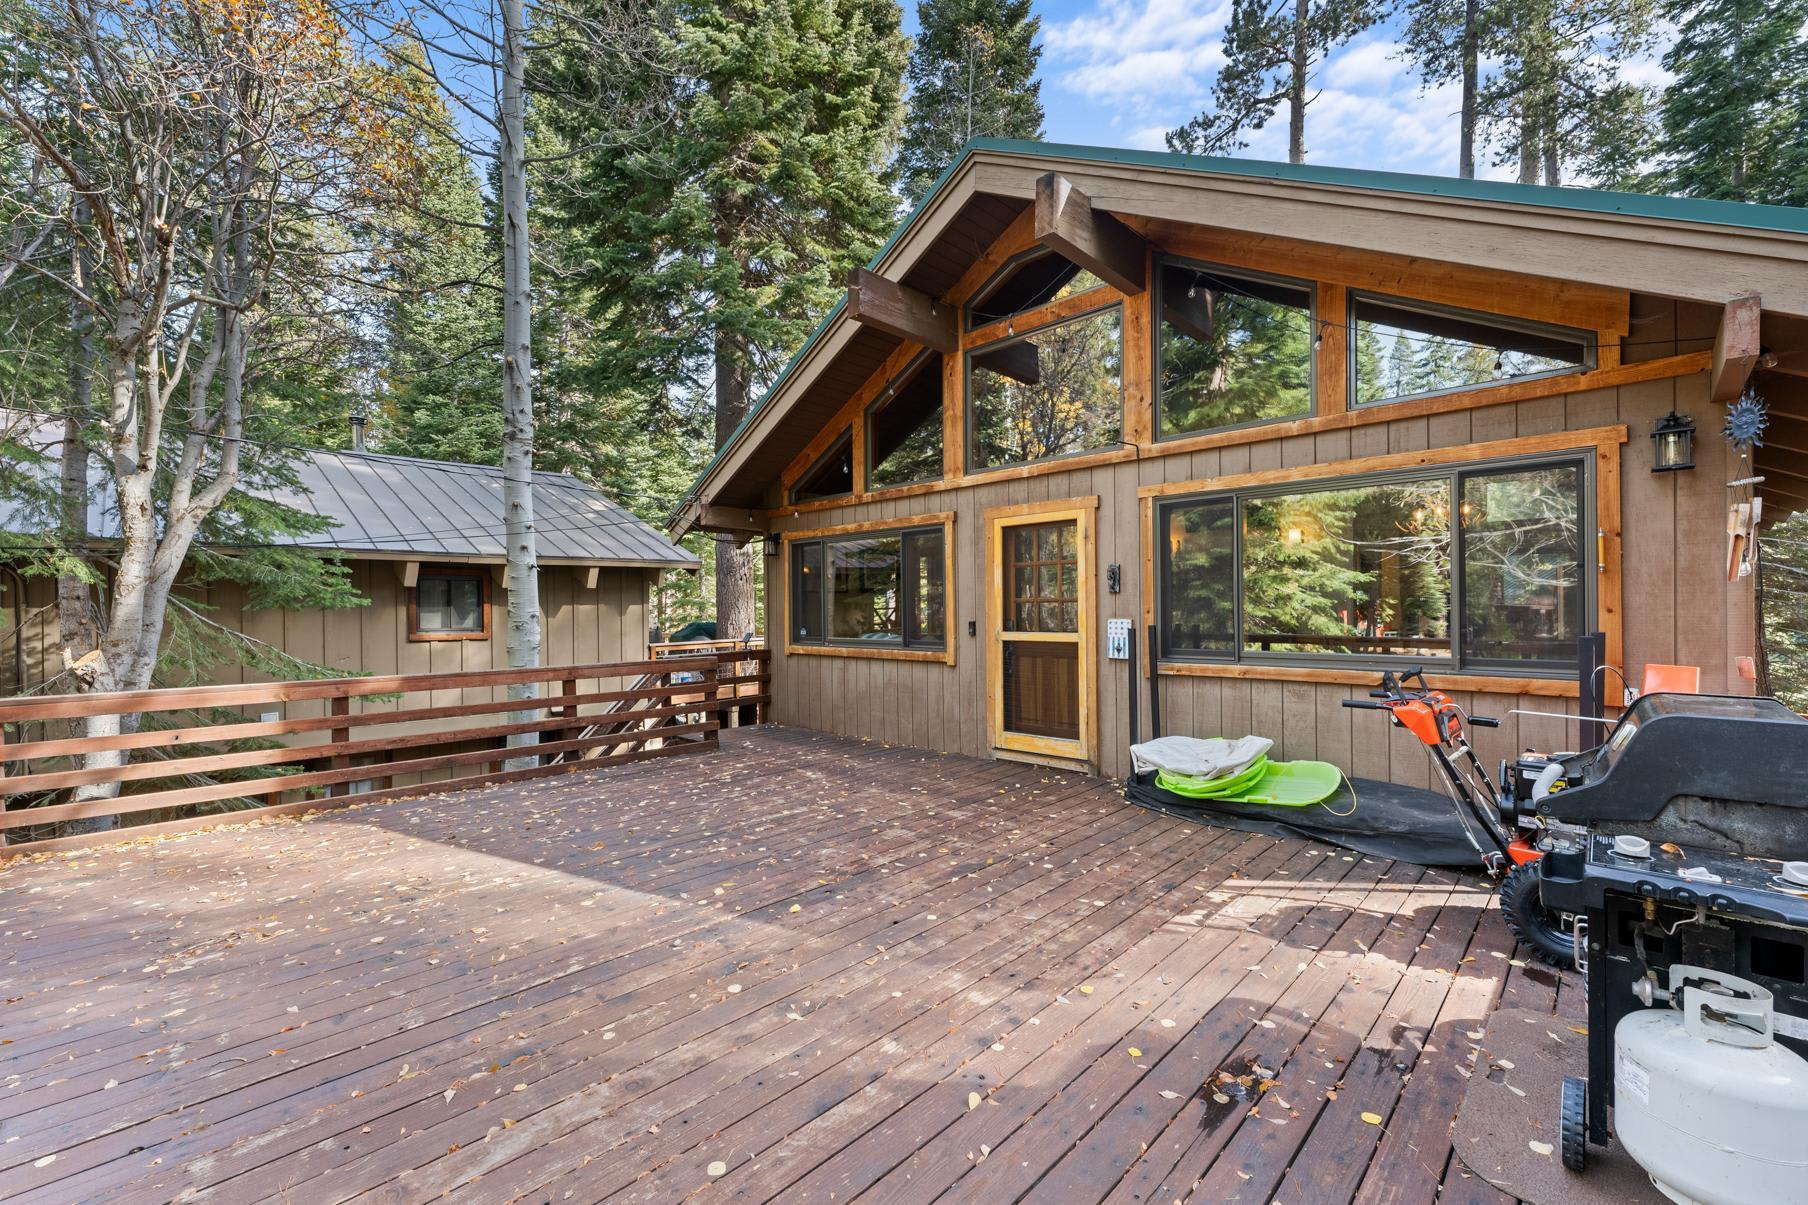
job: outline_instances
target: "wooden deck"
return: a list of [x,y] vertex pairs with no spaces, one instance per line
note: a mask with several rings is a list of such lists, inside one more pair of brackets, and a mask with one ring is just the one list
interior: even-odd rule
[[1482,1020],[1496,1006],[1579,1009],[1571,982],[1521,965],[1481,882],[1307,844],[1205,827],[1127,806],[1107,782],[774,728],[724,733],[722,752],[28,860],[0,869],[0,1199],[17,1202],[209,1200],[703,1201],[1406,1202],[1508,1200],[1452,1161],[1448,1133]]

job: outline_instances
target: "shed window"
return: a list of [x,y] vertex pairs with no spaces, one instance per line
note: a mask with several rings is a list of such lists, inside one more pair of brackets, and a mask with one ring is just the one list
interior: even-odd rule
[[1501,382],[1576,372],[1594,366],[1593,338],[1585,331],[1521,322],[1482,313],[1354,293],[1351,300],[1350,349],[1352,398],[1357,405],[1404,400]]
[[791,543],[791,636],[796,643],[915,648],[943,648],[946,638],[946,563],[944,530],[939,527],[868,533]]
[[971,467],[977,469],[1046,459],[1120,444],[1123,420],[1121,307],[1114,306],[967,353]]
[[867,416],[866,430],[869,453],[868,488],[881,488],[938,479],[943,473],[943,391],[942,356],[930,352],[914,361],[873,405]]
[[1015,257],[978,290],[968,305],[968,328],[973,329],[1103,285],[1099,278],[1052,250],[1037,249]]
[[490,633],[488,575],[482,570],[444,569],[422,569],[409,598],[409,638],[415,640],[454,639],[487,639]]
[[1447,472],[1345,479],[1314,488],[1227,493],[1165,503],[1157,508],[1161,653],[1167,658],[1233,660],[1345,659],[1427,661],[1463,668],[1561,672],[1573,668],[1575,641],[1589,626],[1584,461],[1572,460],[1531,465],[1512,464]]
[[1302,416],[1312,413],[1314,373],[1312,287],[1303,283],[1232,273],[1192,263],[1168,262],[1157,273],[1159,315],[1157,436],[1168,437]]
[[843,435],[792,487],[790,501],[796,503],[847,495],[853,492],[852,453],[851,431]]

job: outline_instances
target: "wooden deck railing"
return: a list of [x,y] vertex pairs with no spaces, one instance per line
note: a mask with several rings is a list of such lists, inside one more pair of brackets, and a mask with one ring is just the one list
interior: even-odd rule
[[[244,819],[389,799],[441,789],[515,780],[714,747],[718,728],[758,720],[769,701],[769,654],[763,649],[634,662],[0,699],[0,855],[68,847]],[[71,738],[50,734],[63,721],[110,715],[125,716],[126,732]],[[102,817],[129,819],[106,832],[67,836],[64,825]],[[543,698],[522,702],[502,697],[508,685],[545,682]],[[517,735],[535,738],[526,746],[506,746]],[[514,720],[515,712],[535,713],[532,720]],[[283,715],[287,708],[324,714]]]

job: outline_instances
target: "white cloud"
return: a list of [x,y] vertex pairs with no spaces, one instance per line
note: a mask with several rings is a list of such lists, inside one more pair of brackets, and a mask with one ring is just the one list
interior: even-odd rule
[[1099,0],[1072,20],[1046,26],[1044,44],[1054,85],[1092,101],[1111,101],[1143,114],[1178,106],[1193,115],[1222,62],[1221,33],[1230,9],[1228,3],[1200,4],[1193,0]]
[[1400,43],[1382,39],[1356,43],[1339,51],[1327,63],[1323,72],[1324,81],[1332,87],[1352,89],[1402,83],[1409,79],[1405,64],[1399,57]]
[[1151,89],[1161,90],[1170,99],[1203,97],[1224,60],[1220,44],[1213,42],[1207,45],[1184,49],[1135,51],[1123,56],[1078,66],[1059,77],[1063,85],[1095,99],[1146,97]]

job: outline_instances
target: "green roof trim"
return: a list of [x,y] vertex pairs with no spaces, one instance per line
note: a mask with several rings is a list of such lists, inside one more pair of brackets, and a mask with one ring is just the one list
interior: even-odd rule
[[[1170,169],[1242,177],[1510,204],[1515,205],[1808,235],[1808,210],[1794,207],[1446,177],[1365,169],[1295,164],[1180,153],[978,137],[969,141],[866,266],[874,270],[968,158],[981,150],[1075,161]],[[845,295],[833,306],[689,487],[672,518],[695,498],[703,482],[750,427],[847,305]]]

